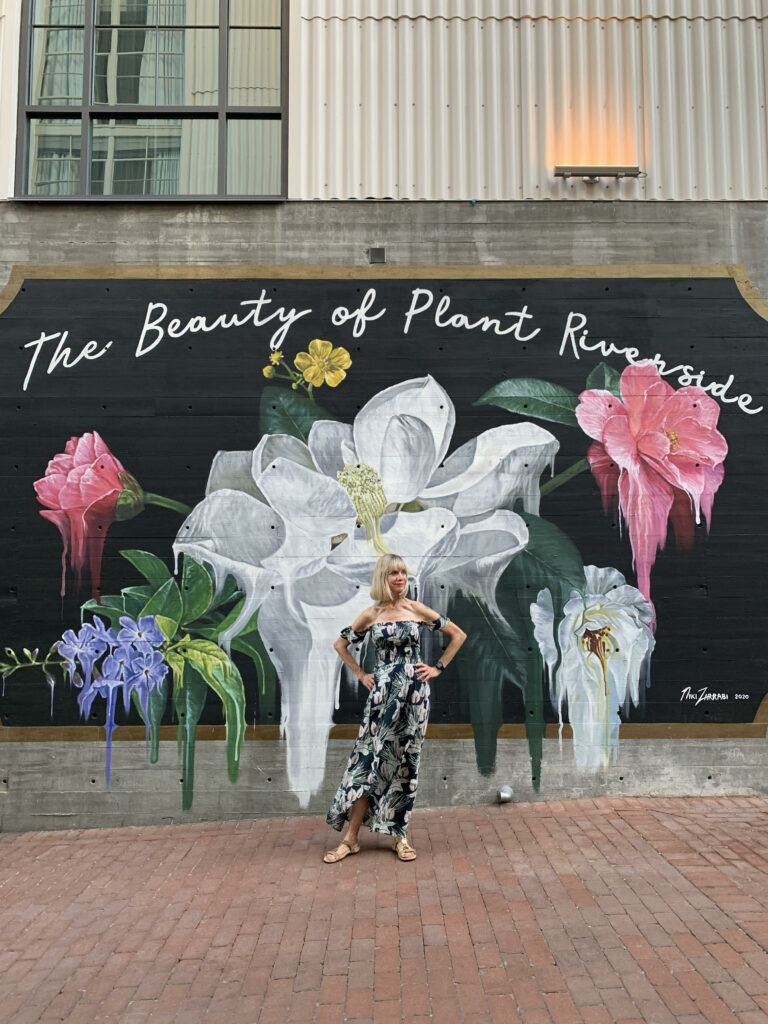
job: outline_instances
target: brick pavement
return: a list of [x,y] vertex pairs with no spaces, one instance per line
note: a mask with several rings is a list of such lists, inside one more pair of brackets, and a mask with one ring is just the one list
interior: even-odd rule
[[224,823],[0,836],[0,1021],[27,1024],[38,1021],[213,1024],[364,1024],[455,1024],[768,1024],[768,799],[608,799],[419,811],[411,835],[420,857],[412,865],[399,863],[382,838],[365,835],[363,854],[326,867],[320,858],[332,835],[319,819],[302,817]]

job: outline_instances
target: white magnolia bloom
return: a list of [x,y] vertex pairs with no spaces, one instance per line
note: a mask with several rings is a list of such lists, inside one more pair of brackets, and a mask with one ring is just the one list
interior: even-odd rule
[[[586,586],[583,594],[573,590],[562,611],[556,614],[549,589],[540,590],[536,603],[531,605],[534,632],[545,663],[552,699],[557,708],[562,733],[564,703],[573,732],[575,758],[579,767],[587,768],[607,765],[616,760],[619,740],[619,708],[638,703],[641,679],[647,678],[650,656],[655,644],[651,628],[653,607],[639,590],[627,584],[623,575],[615,569],[586,566],[585,570]],[[556,616],[560,620],[554,641]]]
[[386,551],[404,556],[419,599],[441,608],[456,591],[478,596],[496,615],[495,586],[512,558],[528,544],[527,526],[511,507],[520,498],[527,510],[538,510],[539,477],[559,447],[554,436],[530,423],[486,432],[445,459],[455,423],[454,406],[445,390],[430,375],[384,389],[362,408],[351,425],[325,420],[313,424],[306,443],[287,435],[265,435],[253,451],[218,452],[213,462],[204,498],[181,526],[173,548],[211,566],[220,589],[231,574],[246,597],[240,615],[218,638],[225,650],[258,610],[258,627],[281,683],[281,728],[286,740],[289,781],[303,807],[322,783],[327,742],[338,694],[340,663],[331,646],[341,627],[354,620],[369,602],[369,586],[375,559]]

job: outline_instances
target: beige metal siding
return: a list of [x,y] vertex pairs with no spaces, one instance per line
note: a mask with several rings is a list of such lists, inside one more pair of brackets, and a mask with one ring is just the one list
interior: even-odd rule
[[[292,5],[289,194],[294,198],[517,200],[524,199],[768,199],[768,124],[766,108],[768,9],[758,0],[482,0],[298,0]],[[647,177],[589,183],[553,178],[555,164],[638,164]]]

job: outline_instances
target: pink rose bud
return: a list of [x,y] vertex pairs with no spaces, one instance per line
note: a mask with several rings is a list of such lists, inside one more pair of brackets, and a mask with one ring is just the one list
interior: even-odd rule
[[34,483],[38,499],[46,508],[40,514],[55,524],[61,533],[63,543],[61,595],[64,597],[67,555],[80,585],[83,567],[88,559],[93,595],[98,601],[102,557],[107,530],[114,521],[132,518],[144,509],[144,491],[112,453],[96,431],[68,440],[64,453],[58,454],[49,462],[44,477]]

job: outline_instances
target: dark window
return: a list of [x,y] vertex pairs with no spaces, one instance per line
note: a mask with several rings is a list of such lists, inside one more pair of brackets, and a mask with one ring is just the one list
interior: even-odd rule
[[285,194],[286,0],[24,0],[17,193],[37,198],[114,197],[282,198]]

